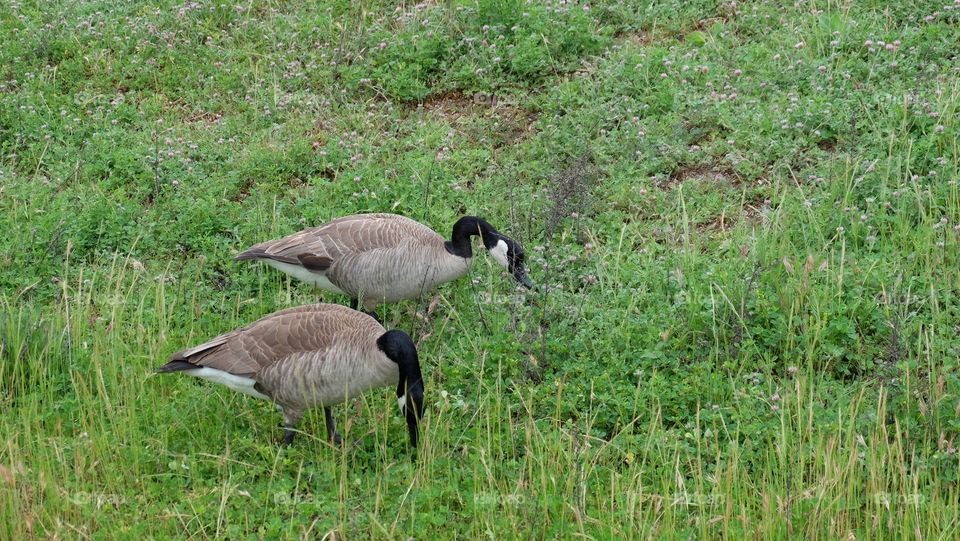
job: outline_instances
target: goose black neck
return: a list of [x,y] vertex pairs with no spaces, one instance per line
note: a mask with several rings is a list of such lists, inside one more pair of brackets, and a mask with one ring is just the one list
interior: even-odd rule
[[419,360],[414,343],[410,337],[402,331],[392,330],[383,334],[377,341],[378,347],[392,360],[398,364],[399,378],[396,394],[398,398],[405,398],[402,408],[407,422],[411,445],[416,448],[418,440],[418,425],[424,411],[424,388]]
[[422,401],[423,389],[423,384],[420,366],[416,353],[414,352],[413,357],[397,363],[399,368],[399,378],[397,390],[397,398],[405,395],[414,396],[419,395]]
[[454,255],[465,258],[471,258],[473,254],[470,239],[471,236],[480,235],[485,247],[490,248],[496,245],[497,239],[497,231],[487,222],[481,218],[473,216],[464,216],[457,221],[454,225],[450,241],[445,242],[445,247],[448,252]]
[[406,386],[420,381],[422,376],[417,352],[413,341],[405,332],[398,330],[392,330],[386,332],[377,339],[377,345],[387,356],[398,365],[400,377],[398,387],[398,397],[404,394],[402,389]]

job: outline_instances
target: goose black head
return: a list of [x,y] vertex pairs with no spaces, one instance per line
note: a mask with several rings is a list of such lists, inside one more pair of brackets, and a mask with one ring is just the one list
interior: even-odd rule
[[516,280],[529,289],[533,288],[533,284],[527,276],[524,265],[525,255],[520,245],[515,241],[499,232],[483,219],[475,216],[464,216],[455,223],[451,240],[445,243],[446,250],[450,253],[460,257],[469,258],[473,256],[470,241],[471,236],[479,235],[485,247],[500,264],[504,266]]
[[411,338],[405,332],[398,330],[392,330],[383,334],[377,341],[378,347],[388,358],[397,363],[399,370],[399,379],[396,393],[399,407],[407,422],[411,445],[417,448],[418,438],[419,422],[422,418],[425,410],[423,381],[418,357],[415,346]]
[[485,245],[495,260],[505,267],[510,274],[521,284],[528,289],[532,289],[534,285],[530,280],[525,271],[525,255],[519,243],[500,233],[496,233],[488,244],[485,238]]

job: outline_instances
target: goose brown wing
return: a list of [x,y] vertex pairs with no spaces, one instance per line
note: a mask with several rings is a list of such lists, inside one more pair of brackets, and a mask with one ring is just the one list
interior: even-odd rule
[[287,263],[300,264],[300,256],[309,255],[319,258],[328,258],[334,263],[349,255],[363,253],[376,250],[395,248],[405,241],[423,244],[442,243],[442,239],[436,232],[414,220],[395,214],[361,214],[334,219],[320,226],[309,228],[282,238],[254,245],[236,258],[241,259],[268,258]]
[[175,353],[170,357],[170,361],[185,361],[197,366],[214,368],[239,376],[252,378],[263,369],[298,353],[321,351],[329,348],[333,342],[343,339],[343,333],[368,334],[374,339],[385,331],[373,318],[345,307],[336,305],[322,304],[286,309],[267,316],[249,325],[219,336],[198,346]]

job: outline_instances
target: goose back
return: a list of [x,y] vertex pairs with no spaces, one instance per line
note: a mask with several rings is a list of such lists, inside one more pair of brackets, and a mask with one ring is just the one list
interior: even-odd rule
[[334,219],[322,225],[305,229],[282,238],[257,244],[241,254],[236,259],[240,259],[246,254],[253,256],[248,258],[266,258],[299,265],[301,254],[312,254],[318,257],[327,257],[335,262],[348,255],[382,249],[393,249],[405,241],[410,244],[428,246],[443,243],[444,239],[430,228],[414,220],[396,214],[377,213],[353,215]]
[[376,341],[386,330],[371,317],[339,305],[319,304],[286,309],[272,314],[253,323],[171,356],[171,363],[186,362],[199,368],[186,372],[224,384],[225,374],[254,381],[255,390],[285,408],[300,410],[340,403],[373,388],[397,383],[400,375],[397,365],[378,348]]
[[393,214],[361,214],[334,219],[320,226],[309,228],[282,238],[258,244],[237,256],[236,260],[259,259],[280,270],[323,289],[377,302],[393,302],[419,296],[443,283],[463,276],[468,270],[470,259],[456,256],[446,250],[443,237],[428,227],[412,219]]

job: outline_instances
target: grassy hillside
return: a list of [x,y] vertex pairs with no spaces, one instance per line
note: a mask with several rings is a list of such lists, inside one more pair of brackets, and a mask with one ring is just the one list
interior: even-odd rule
[[[416,538],[954,538],[960,525],[960,186],[960,3],[949,0],[895,3],[876,0],[577,2],[552,1],[334,2],[49,2],[4,1],[0,13],[0,538]],[[443,286],[437,296],[381,308],[384,323],[412,333],[424,360],[428,409],[416,461],[389,388],[334,409],[346,441],[361,441],[338,449],[326,442],[322,414],[307,414],[297,444],[283,449],[273,406],[188,377],[150,376],[169,354],[288,306],[346,298],[313,290],[262,265],[230,262],[239,249],[358,211],[402,213],[447,234],[458,215],[477,214],[525,245],[536,292],[520,291],[487,254],[478,255],[468,278]]]

